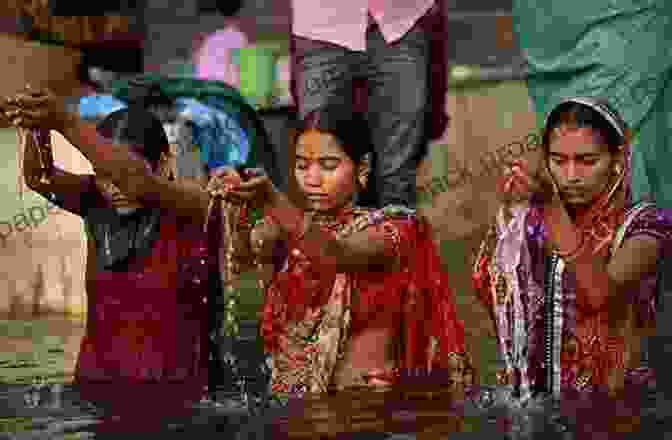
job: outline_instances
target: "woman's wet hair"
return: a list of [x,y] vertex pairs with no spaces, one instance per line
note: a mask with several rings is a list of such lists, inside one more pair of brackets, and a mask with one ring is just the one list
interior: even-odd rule
[[116,111],[104,118],[97,126],[97,130],[100,135],[116,143],[130,144],[139,149],[139,151],[155,170],[158,165],[162,154],[169,153],[169,143],[162,123],[152,113],[141,106],[132,105],[127,108]]
[[[561,104],[553,110],[549,117],[544,130],[543,143],[544,149],[548,151],[550,140],[553,130],[561,126],[566,126],[578,128],[588,128],[592,129],[599,135],[601,140],[606,144],[611,152],[616,152],[618,147],[624,144],[625,140],[612,123],[597,111],[589,106],[578,102],[570,101]],[[615,111],[606,102],[599,102],[600,105],[614,117],[619,119],[619,123],[625,127],[625,125]]]
[[360,163],[364,156],[373,151],[373,146],[369,124],[364,114],[342,106],[328,106],[309,113],[303,120],[299,129],[299,136],[304,133],[311,130],[316,130],[323,133],[331,134],[338,142],[347,156],[356,164]]

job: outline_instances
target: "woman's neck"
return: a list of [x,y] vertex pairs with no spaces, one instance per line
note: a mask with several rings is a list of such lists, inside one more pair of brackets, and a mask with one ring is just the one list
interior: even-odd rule
[[564,205],[567,212],[573,223],[576,223],[577,218],[581,218],[590,209],[590,205],[579,205],[569,204],[565,203]]
[[337,208],[333,208],[328,210],[314,210],[308,209],[307,212],[311,216],[314,221],[332,221],[337,220],[342,217],[347,215],[352,212],[353,208],[353,203],[349,203],[345,205]]

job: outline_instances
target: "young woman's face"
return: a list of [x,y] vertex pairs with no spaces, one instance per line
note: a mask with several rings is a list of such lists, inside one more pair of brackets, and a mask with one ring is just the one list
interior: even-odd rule
[[[132,213],[142,206],[139,201],[128,199],[111,180],[104,177],[96,177],[95,182],[98,190],[109,204],[121,215],[127,215]],[[149,172],[153,173],[150,163],[141,155],[134,151],[130,151],[131,155],[135,158],[143,161]]]
[[614,156],[596,131],[590,128],[579,128],[562,125],[555,129],[551,135],[548,160],[550,173],[557,183],[564,201],[570,205],[586,205],[591,203],[605,191],[613,181],[615,161]]
[[320,211],[326,211],[344,206],[351,202],[353,196],[357,190],[356,167],[353,161],[349,158],[335,138],[330,134],[314,130],[310,130],[300,135],[297,142],[295,173],[300,188],[305,195],[311,208]]

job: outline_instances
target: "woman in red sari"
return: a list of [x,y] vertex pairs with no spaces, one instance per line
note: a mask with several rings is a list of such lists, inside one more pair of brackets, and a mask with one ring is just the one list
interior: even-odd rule
[[336,107],[330,107],[307,116],[296,143],[295,175],[307,208],[296,207],[286,196],[275,189],[267,178],[253,183],[242,182],[230,191],[233,196],[251,200],[264,207],[265,216],[240,243],[251,243],[248,249],[238,245],[238,256],[243,259],[254,253],[275,266],[266,290],[262,330],[266,349],[273,356],[272,391],[284,396],[324,392],[353,386],[390,384],[404,379],[410,371],[415,375],[434,369],[436,379],[459,386],[471,384],[475,375],[464,348],[463,323],[456,318],[453,292],[430,234],[430,226],[412,210],[395,206],[373,209],[357,208],[354,204],[356,194],[365,187],[369,171],[370,142],[367,126],[360,114]]

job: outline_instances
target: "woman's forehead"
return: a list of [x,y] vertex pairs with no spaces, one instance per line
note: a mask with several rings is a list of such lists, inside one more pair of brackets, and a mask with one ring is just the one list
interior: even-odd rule
[[338,142],[333,135],[315,130],[309,130],[302,134],[298,139],[296,152],[298,156],[309,157],[332,156],[343,156],[345,153]]
[[606,147],[602,138],[595,129],[582,127],[580,128],[564,125],[555,128],[551,134],[549,149],[549,153],[569,154],[574,155],[597,154],[604,152]]

